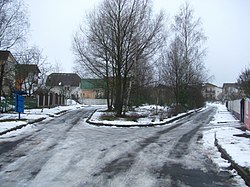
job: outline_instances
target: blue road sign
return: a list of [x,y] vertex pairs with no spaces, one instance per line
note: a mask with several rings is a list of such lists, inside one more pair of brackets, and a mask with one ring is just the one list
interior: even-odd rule
[[15,95],[15,111],[19,113],[24,113],[24,97],[20,95],[16,94]]
[[24,95],[28,93],[25,91],[15,91],[12,93],[19,95]]

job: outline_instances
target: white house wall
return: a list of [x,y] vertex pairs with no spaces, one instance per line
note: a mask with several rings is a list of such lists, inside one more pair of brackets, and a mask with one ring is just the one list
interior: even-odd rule
[[78,87],[69,87],[69,90],[63,90],[64,88],[60,86],[55,86],[57,87],[53,87],[51,90],[51,92],[53,92],[59,94],[65,94],[66,98],[71,98],[71,95],[74,95],[79,98],[80,90],[80,88]]

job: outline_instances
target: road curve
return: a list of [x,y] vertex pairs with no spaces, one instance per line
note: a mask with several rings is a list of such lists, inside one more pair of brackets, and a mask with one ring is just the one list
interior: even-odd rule
[[14,137],[10,137],[0,138],[0,161],[1,165],[0,170],[0,182],[1,186],[81,186],[201,186],[238,186],[229,172],[220,172],[218,168],[209,160],[205,153],[201,144],[202,134],[202,127],[206,126],[212,118],[216,110],[212,107],[203,111],[195,113],[191,115],[166,126],[158,127],[136,128],[120,128],[100,127],[90,126],[85,122],[86,118],[90,115],[94,108],[87,108],[69,112],[62,116],[55,119],[48,123],[42,122],[33,126],[31,130]]

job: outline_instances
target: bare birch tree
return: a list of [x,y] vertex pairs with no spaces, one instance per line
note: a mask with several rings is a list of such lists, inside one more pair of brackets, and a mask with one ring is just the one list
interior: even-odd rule
[[131,75],[131,71],[136,63],[143,58],[152,56],[161,45],[163,37],[162,33],[164,16],[161,14],[155,17],[152,15],[151,5],[149,0],[104,0],[100,7],[89,16],[86,31],[82,26],[79,33],[74,37],[74,41],[73,43],[78,65],[86,68],[99,77],[106,78],[108,83],[111,77],[114,90],[115,105],[114,105],[117,116],[121,116],[126,98],[128,96],[126,90],[129,84],[128,80]]
[[186,91],[188,87],[198,85],[205,81],[207,77],[206,76],[205,67],[203,61],[205,54],[205,50],[203,46],[206,38],[203,32],[202,25],[200,18],[196,19],[194,17],[194,11],[187,2],[180,9],[179,13],[175,17],[175,21],[172,27],[173,35],[173,39],[167,51],[163,56],[162,59],[164,66],[164,74],[166,83],[171,86],[174,92],[176,103],[181,104],[185,104],[187,98]]

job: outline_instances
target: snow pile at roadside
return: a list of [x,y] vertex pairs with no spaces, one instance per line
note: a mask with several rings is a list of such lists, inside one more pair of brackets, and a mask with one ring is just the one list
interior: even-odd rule
[[10,122],[0,122],[0,133],[9,130],[7,129],[11,129],[21,125],[24,125],[28,122],[24,121],[13,121],[15,122],[12,121]]
[[234,135],[241,135],[243,134],[241,130],[230,127],[227,128],[222,128],[220,131],[216,132],[216,136],[219,141],[219,143],[222,147],[222,148],[226,150],[229,155],[231,156],[234,161],[240,165],[240,166],[249,168],[250,170],[250,139],[248,138],[242,137],[238,137]]
[[[217,107],[216,115],[215,113],[214,118],[206,128],[211,129],[203,132],[203,144],[208,155],[212,157],[210,158],[221,167],[227,167],[230,165],[226,161],[220,158],[220,154],[214,144],[215,136],[218,140],[219,145],[226,151],[237,164],[243,167],[250,168],[250,158],[249,160],[250,152],[250,139],[246,137],[241,136],[246,133],[238,128],[242,127],[239,121],[240,120],[236,120],[231,113],[227,111],[227,109],[224,105],[218,104],[214,104],[212,106]],[[239,137],[235,135],[241,135]]]
[[221,124],[225,123],[225,124],[230,122],[231,123],[235,123],[236,121],[239,126],[239,120],[234,117],[227,109],[225,105],[219,104],[215,104],[209,103],[211,104],[206,104],[214,107],[217,107],[217,110],[215,115],[214,116],[214,120],[210,123],[214,125]]

